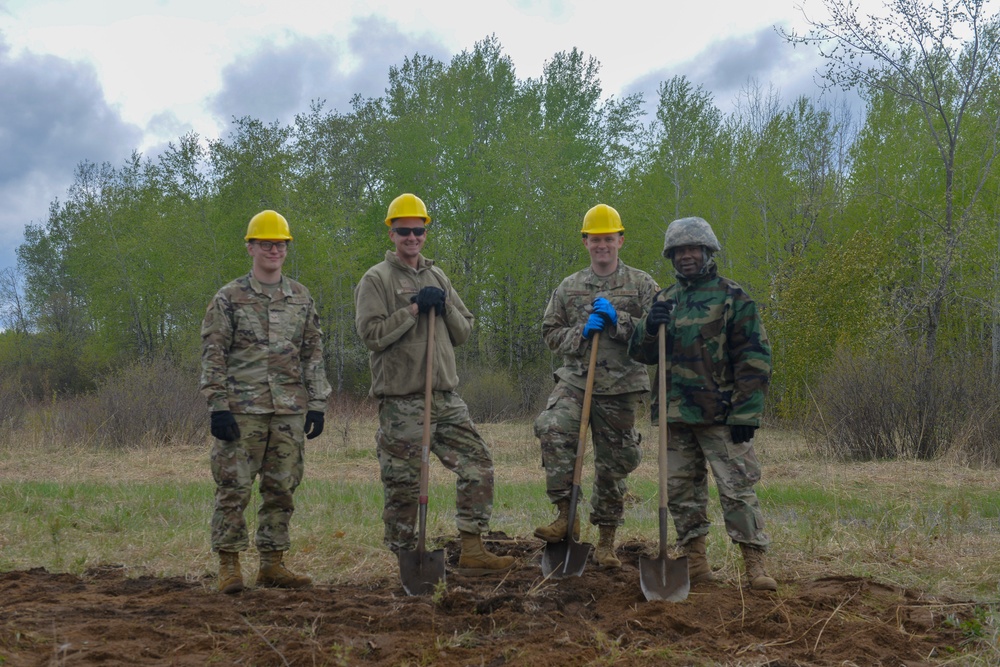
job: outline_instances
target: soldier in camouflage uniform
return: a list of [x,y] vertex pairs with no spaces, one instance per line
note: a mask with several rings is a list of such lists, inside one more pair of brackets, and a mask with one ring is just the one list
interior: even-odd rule
[[370,352],[372,380],[371,395],[379,401],[379,427],[376,435],[377,453],[384,490],[384,543],[395,553],[416,548],[415,522],[417,517],[429,324],[428,312],[435,311],[431,450],[446,468],[456,473],[456,522],[461,538],[461,553],[457,572],[470,577],[506,571],[514,564],[514,557],[493,555],[482,545],[481,534],[488,531],[492,512],[494,472],[490,451],[472,423],[467,406],[455,391],[458,385],[454,347],[463,343],[470,337],[474,319],[444,273],[421,253],[431,219],[421,198],[407,192],[391,202],[385,221],[394,250],[386,251],[385,260],[366,271],[355,289],[356,329]]
[[[591,266],[566,277],[550,297],[543,319],[542,334],[550,350],[563,356],[562,367],[555,372],[556,385],[533,427],[540,441],[548,496],[558,509],[558,517],[549,525],[536,528],[534,535],[552,544],[566,538],[572,482],[593,334],[601,331],[589,421],[595,449],[595,475],[591,504],[590,523],[599,527],[600,538],[594,557],[600,567],[619,568],[622,564],[615,554],[614,540],[617,527],[622,524],[627,475],[639,465],[641,458],[640,435],[634,427],[636,411],[650,384],[647,369],[627,356],[627,346],[636,324],[651,304],[658,287],[651,275],[628,266],[619,260],[618,253],[624,242],[624,228],[617,210],[601,203],[586,212],[582,229],[583,244],[590,254]],[[576,521],[573,527],[575,536],[580,530]]]
[[201,389],[211,409],[211,433],[216,438],[211,451],[211,468],[216,487],[211,539],[212,549],[220,554],[219,591],[232,594],[244,589],[238,554],[249,546],[244,511],[250,500],[254,479],[259,475],[260,508],[258,512],[255,544],[261,556],[257,585],[298,588],[310,585],[310,578],[292,573],[283,564],[283,553],[290,548],[288,525],[294,509],[293,494],[304,473],[304,437],[315,438],[323,431],[326,402],[331,390],[325,374],[318,314],[308,288],[280,273],[291,237],[285,217],[268,209],[251,218],[245,240],[253,264],[250,273],[223,286],[209,303],[202,327],[202,366]]
[[628,353],[637,360],[650,365],[658,362],[657,336],[660,325],[666,326],[668,363],[668,411],[669,432],[668,481],[669,509],[674,521],[679,544],[687,551],[691,583],[716,580],[706,558],[706,537],[709,530],[707,468],[711,467],[718,489],[728,535],[741,548],[751,589],[776,591],[776,582],[765,571],[764,553],[769,543],[760,506],[753,488],[762,473],[753,446],[754,431],[759,427],[771,371],[771,349],[755,303],[737,283],[718,275],[713,253],[722,249],[709,224],[701,218],[691,217],[673,221],[666,231],[663,255],[672,262],[678,281],[658,294],[649,314],[635,327]]

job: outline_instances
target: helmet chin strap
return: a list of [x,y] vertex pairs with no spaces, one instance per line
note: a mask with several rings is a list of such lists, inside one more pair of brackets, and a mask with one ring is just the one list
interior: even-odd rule
[[713,252],[705,246],[702,246],[704,261],[698,275],[701,276],[706,275],[714,265],[714,259]]

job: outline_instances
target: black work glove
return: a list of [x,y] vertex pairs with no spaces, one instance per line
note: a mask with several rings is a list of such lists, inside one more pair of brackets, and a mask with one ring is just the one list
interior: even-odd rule
[[660,324],[668,325],[671,319],[672,312],[676,305],[674,299],[663,301],[658,301],[654,302],[647,316],[646,323],[646,331],[649,336],[657,336]]
[[734,444],[739,444],[750,441],[754,437],[754,433],[757,427],[746,425],[731,425],[730,428],[731,438]]
[[323,411],[309,410],[306,415],[304,427],[304,432],[308,440],[318,437],[323,432],[325,420]]
[[211,434],[217,439],[229,442],[239,440],[241,436],[238,425],[231,411],[227,410],[211,411]]
[[427,313],[433,308],[438,316],[444,316],[446,293],[438,287],[428,286],[422,288],[410,301],[417,304],[419,313]]

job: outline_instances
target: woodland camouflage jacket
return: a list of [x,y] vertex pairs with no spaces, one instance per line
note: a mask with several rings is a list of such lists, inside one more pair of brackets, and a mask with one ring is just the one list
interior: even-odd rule
[[630,267],[619,261],[617,270],[609,276],[600,277],[589,267],[566,277],[551,296],[544,314],[542,329],[544,339],[549,348],[563,357],[562,366],[555,373],[555,377],[579,389],[585,389],[592,339],[583,338],[582,333],[595,298],[601,295],[610,301],[618,313],[617,327],[607,327],[602,331],[598,345],[597,366],[594,381],[594,393],[601,395],[612,395],[649,390],[648,370],[628,357],[627,346],[636,324],[651,305],[658,288],[654,279],[647,273]]
[[[759,426],[771,372],[771,348],[755,303],[738,284],[719,275],[711,259],[705,274],[691,280],[678,276],[678,281],[657,295],[657,300],[673,300],[677,303],[667,328],[666,348],[670,363],[667,370],[668,421],[689,424],[719,424]],[[630,357],[647,364],[656,364],[658,360],[657,337],[646,334],[645,318],[636,327],[629,345]]]
[[425,386],[428,331],[428,316],[410,314],[410,299],[426,286],[438,287],[446,292],[446,314],[436,318],[432,386],[435,391],[454,391],[458,384],[454,347],[463,344],[471,335],[474,319],[442,270],[421,255],[416,269],[404,264],[391,250],[386,252],[385,260],[369,269],[355,288],[356,326],[358,333],[370,351],[370,363],[372,378],[371,395],[377,398],[423,393]]
[[324,411],[331,388],[325,374],[319,319],[309,290],[301,284],[284,276],[271,298],[251,273],[231,282],[218,291],[208,306],[202,326],[202,364],[201,393],[206,396],[211,411],[230,410],[235,413],[262,414],[300,414],[310,410]]

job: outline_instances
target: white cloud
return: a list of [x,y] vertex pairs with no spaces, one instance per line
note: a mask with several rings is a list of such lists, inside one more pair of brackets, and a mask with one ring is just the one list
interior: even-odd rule
[[63,195],[72,180],[75,167],[81,160],[119,162],[127,157],[142,137],[139,128],[124,122],[116,110],[107,104],[95,71],[89,64],[75,63],[53,56],[23,52],[15,56],[0,35],[0,113],[0,146],[5,154],[0,164],[0,200],[5,204],[0,210],[0,269],[13,263],[13,246],[20,242],[25,223],[45,221],[50,201]]
[[[143,126],[167,108],[208,136],[222,130],[209,111],[225,83],[224,74],[238,71],[243,61],[270,48],[287,52],[311,38],[336,58],[335,73],[346,77],[378,53],[389,62],[399,62],[413,43],[437,43],[450,53],[470,48],[476,41],[495,34],[522,78],[539,76],[544,63],[556,53],[576,47],[600,62],[605,93],[619,95],[632,81],[671,65],[689,61],[707,46],[731,34],[751,34],[782,19],[790,21],[797,13],[791,0],[719,1],[711,4],[581,0],[571,2],[516,0],[477,4],[456,0],[417,3],[397,0],[333,0],[325,3],[312,0],[214,0],[210,2],[186,0],[16,0],[9,2],[10,17],[0,17],[0,27],[16,47],[93,63],[109,101],[121,110],[124,120]],[[357,21],[378,17],[373,25],[390,26],[395,34],[355,35]],[[364,56],[345,47],[349,40],[367,47]],[[163,139],[150,136],[149,143]]]
[[[0,141],[12,143],[23,161],[0,166],[0,196],[9,204],[0,218],[0,244],[18,236],[26,221],[44,221],[50,201],[64,194],[78,162],[109,160],[118,166],[132,148],[154,155],[168,142],[191,130],[209,139],[224,133],[232,116],[250,115],[287,122],[313,99],[326,99],[328,108],[346,109],[350,95],[379,96],[385,88],[389,67],[418,52],[444,60],[494,34],[521,78],[536,78],[554,54],[576,48],[601,62],[600,76],[605,96],[641,91],[653,102],[658,82],[680,73],[716,92],[717,102],[724,106],[747,76],[755,75],[791,96],[808,84],[811,65],[767,33],[773,23],[800,21],[797,0],[717,0],[711,3],[650,3],[643,0],[498,0],[484,4],[463,0],[279,0],[0,0],[0,95],[18,95],[0,114]],[[0,269],[10,263],[0,252]],[[52,76],[64,76],[53,89]]]

